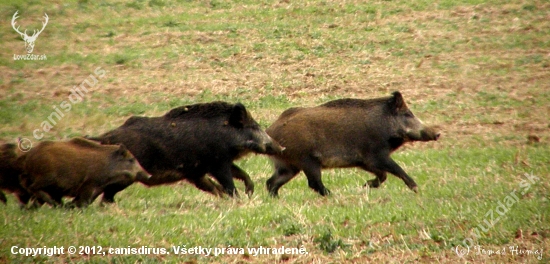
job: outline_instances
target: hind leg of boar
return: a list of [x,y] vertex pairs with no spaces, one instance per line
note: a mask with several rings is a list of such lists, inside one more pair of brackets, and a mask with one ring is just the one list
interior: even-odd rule
[[238,196],[238,193],[235,187],[232,175],[232,163],[228,163],[230,164],[223,164],[218,167],[213,169],[210,173],[218,182],[222,185],[224,192],[230,196]]
[[37,200],[40,200],[51,205],[55,207],[62,205],[63,204],[59,202],[54,199],[47,193],[43,191],[35,191],[34,194]]
[[383,161],[382,164],[384,170],[402,179],[409,188],[415,192],[418,192],[418,188],[417,185],[412,178],[411,179],[408,175],[395,161],[388,157],[388,158]]
[[301,170],[293,166],[280,163],[276,162],[275,171],[270,179],[267,180],[266,185],[267,189],[272,197],[278,197],[278,190],[285,184],[297,175]]
[[88,186],[84,187],[82,187],[79,191],[79,193],[73,200],[69,205],[69,207],[73,207],[75,206],[80,208],[85,207],[92,203],[95,199],[100,193],[95,190],[95,188]]
[[247,173],[245,172],[240,168],[234,164],[232,164],[231,169],[231,171],[232,177],[243,181],[245,185],[245,190],[246,194],[250,197],[253,194],[254,190],[254,184]]
[[22,207],[26,206],[28,203],[31,197],[32,196],[28,193],[24,192],[23,193],[19,193],[16,195],[18,199],[21,206]]
[[[26,205],[21,204],[20,207],[20,208],[25,209],[36,209],[42,206],[45,202],[45,201],[41,199],[36,197],[35,195],[30,195],[29,193],[29,200]],[[52,197],[53,200],[60,204],[62,204],[62,200],[60,199],[56,199],[56,197]]]
[[5,204],[7,203],[7,198],[3,192],[1,190],[0,193],[0,201]]
[[[90,203],[94,202],[97,198],[97,197],[103,193],[103,191],[100,191],[96,189],[93,194],[93,195],[90,200]],[[100,203],[100,206],[104,205],[103,201],[103,197]]]
[[303,170],[306,176],[307,176],[308,182],[309,187],[311,188],[323,196],[330,194],[330,191],[326,188],[322,182],[321,175],[321,167],[319,163],[314,161],[310,161],[304,166]]

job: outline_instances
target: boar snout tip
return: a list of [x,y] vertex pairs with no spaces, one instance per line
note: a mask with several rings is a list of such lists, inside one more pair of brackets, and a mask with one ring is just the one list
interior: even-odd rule
[[442,134],[433,128],[428,128],[421,132],[421,136],[420,137],[422,138],[421,141],[437,141],[440,137],[441,135]]
[[276,154],[282,154],[283,152],[283,151],[287,148],[278,144],[277,145],[275,149]]
[[143,172],[139,172],[136,178],[136,180],[141,181],[139,182],[146,181],[147,181],[151,179],[152,177],[152,175],[148,173]]
[[269,155],[275,155],[282,154],[282,153],[286,148],[282,146],[278,145],[275,145],[268,147],[265,153]]

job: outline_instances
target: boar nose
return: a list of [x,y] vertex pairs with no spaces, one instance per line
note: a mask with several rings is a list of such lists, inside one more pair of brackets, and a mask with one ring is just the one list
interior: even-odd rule
[[440,133],[436,133],[435,138],[435,140],[438,140],[440,136]]
[[141,181],[140,182],[149,180],[152,176],[151,174],[150,176],[150,174],[143,171],[141,171],[137,173],[136,178],[137,181]]
[[270,155],[275,154],[280,154],[286,148],[282,146],[278,143],[278,142],[274,140],[268,135],[267,136],[268,140],[266,144],[266,154]]

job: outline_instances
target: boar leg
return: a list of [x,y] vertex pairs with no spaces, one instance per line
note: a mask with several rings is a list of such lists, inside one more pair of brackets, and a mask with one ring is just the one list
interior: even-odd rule
[[[377,170],[378,171],[373,172],[376,176],[376,178],[368,181],[367,182],[364,186],[368,186],[367,185],[372,188],[378,188],[387,178],[387,174],[385,171],[381,171]],[[368,171],[366,168],[362,168],[364,169]]]
[[[29,198],[27,204],[23,205],[24,204],[20,204],[20,208],[25,209],[36,209],[42,206],[45,202],[45,201],[39,198],[34,195],[31,195],[29,192]],[[55,197],[50,195],[50,196],[56,203],[61,204],[62,204],[62,197],[60,198]]]
[[4,193],[0,190],[0,201],[5,204],[7,204],[7,198]]
[[[129,186],[134,182],[132,175],[127,173],[123,173],[113,178],[110,182],[104,184],[103,191],[103,195],[102,199],[101,204],[106,203],[115,203],[114,196],[119,192],[123,190]],[[93,198],[92,196],[92,201],[96,199],[102,192],[97,192]]]
[[225,163],[216,168],[213,168],[211,172],[210,173],[222,186],[225,193],[232,197],[234,196],[238,196],[238,193],[235,187],[232,175],[232,163]]
[[21,206],[22,207],[26,206],[28,203],[31,197],[31,195],[29,193],[25,192],[21,192],[16,194],[17,197]]
[[246,193],[249,197],[251,197],[254,191],[254,184],[247,173],[245,172],[240,168],[234,164],[232,164],[231,169],[231,171],[232,177],[243,181],[245,185],[245,189]]
[[39,190],[39,191],[34,192],[34,196],[39,200],[41,200],[55,207],[62,205],[62,203],[60,203],[54,199],[47,193],[44,191]]
[[35,205],[38,205],[37,202],[43,203],[47,203],[55,207],[56,207],[63,204],[62,203],[61,199],[56,196],[52,197],[48,192],[44,191],[44,187],[41,187],[45,185],[38,182],[34,182],[29,185],[28,185],[27,189],[32,196],[33,196],[35,201]]
[[[114,196],[119,192],[125,189],[133,183],[133,181],[131,180],[127,180],[125,181],[115,182],[107,184],[103,189],[103,195],[101,203],[115,203]],[[101,193],[97,193],[97,195],[94,199],[98,197]]]
[[114,196],[119,192],[123,190],[128,187],[131,183],[114,183],[116,184],[111,184],[105,187],[104,190],[102,199],[101,203],[115,203]]
[[418,188],[417,185],[412,178],[410,178],[407,174],[395,161],[388,157],[388,158],[383,161],[383,164],[384,170],[402,179],[409,188],[415,192],[418,192]]
[[323,196],[330,194],[330,191],[326,188],[322,182],[321,175],[321,167],[319,163],[314,161],[310,161],[304,166],[303,170],[308,180],[308,184],[310,188],[311,188]]
[[214,186],[215,190],[218,193],[215,195],[222,197],[225,195],[223,188],[223,187],[211,178],[209,177],[204,177],[208,182],[210,184]]
[[79,208],[85,207],[92,203],[95,199],[101,192],[95,190],[97,189],[92,186],[88,185],[89,186],[85,186],[81,187],[78,194],[69,205],[70,207],[74,207],[75,206]]
[[224,196],[224,191],[222,187],[211,179],[205,175],[201,175],[203,176],[196,177],[192,177],[188,178],[188,181],[193,184],[199,189],[217,196],[222,197]]
[[266,185],[267,189],[272,197],[278,197],[278,191],[280,187],[281,187],[297,175],[301,170],[291,165],[288,165],[283,162],[279,161],[275,161],[275,171],[270,179],[267,180]]

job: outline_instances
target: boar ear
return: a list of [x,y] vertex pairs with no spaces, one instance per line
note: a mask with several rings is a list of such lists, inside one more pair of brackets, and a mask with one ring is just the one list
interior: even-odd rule
[[118,149],[113,152],[113,155],[116,156],[120,156],[125,157],[127,154],[128,150],[124,144],[120,144]]
[[240,103],[236,103],[231,110],[231,113],[229,119],[229,123],[230,125],[238,128],[242,128],[244,125],[245,121],[247,117],[247,111],[245,107]]
[[388,101],[388,104],[393,113],[397,113],[397,111],[406,107],[406,105],[402,96],[400,92],[398,91],[396,91],[392,93],[393,97]]

